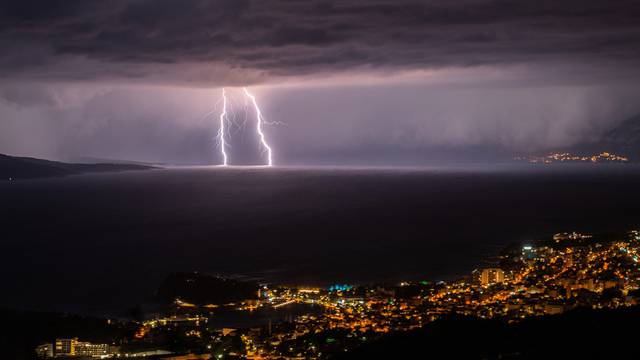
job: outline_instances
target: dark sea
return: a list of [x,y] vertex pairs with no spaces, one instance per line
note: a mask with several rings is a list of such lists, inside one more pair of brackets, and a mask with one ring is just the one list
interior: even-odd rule
[[197,271],[275,283],[314,285],[384,281],[448,279],[471,272],[508,244],[524,244],[562,231],[621,232],[640,226],[640,167],[631,165],[547,166],[474,166],[464,167],[387,168],[305,167],[246,168],[192,167],[0,182],[0,235],[1,307],[108,314],[132,307],[149,297],[168,273],[178,271]]

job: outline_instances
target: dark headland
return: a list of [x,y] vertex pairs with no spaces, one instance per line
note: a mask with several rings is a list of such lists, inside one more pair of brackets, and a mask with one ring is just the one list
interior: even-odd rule
[[136,170],[146,170],[155,168],[154,166],[138,164],[104,163],[69,163],[26,157],[18,157],[0,154],[0,179],[10,180],[36,178],[55,177],[97,172],[112,172]]

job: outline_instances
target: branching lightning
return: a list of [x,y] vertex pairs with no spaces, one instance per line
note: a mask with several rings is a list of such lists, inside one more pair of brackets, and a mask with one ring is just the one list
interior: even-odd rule
[[267,162],[267,166],[273,166],[272,149],[268,143],[262,128],[263,125],[271,125],[284,124],[281,122],[269,122],[265,121],[260,108],[255,97],[245,88],[243,88],[245,97],[244,110],[244,117],[240,123],[238,123],[233,101],[228,98],[225,87],[222,90],[222,110],[219,116],[219,127],[216,139],[219,146],[223,161],[222,166],[228,166],[229,162],[227,150],[230,146],[226,138],[228,130],[227,128],[230,123],[236,127],[236,130],[243,129],[246,123],[248,114],[248,103],[247,98],[252,104],[256,113],[256,129],[263,154],[266,152]]
[[258,133],[260,140],[261,144],[267,153],[267,165],[272,167],[272,149],[268,144],[266,140],[265,136],[262,130],[263,118],[261,111],[254,96],[247,91],[246,87],[243,89],[246,96],[250,98],[254,106],[256,113],[256,129]]
[[225,138],[225,128],[227,112],[227,102],[226,91],[224,87],[222,90],[223,106],[222,111],[220,115],[220,122],[218,136],[218,140],[220,144],[220,148],[223,159],[223,166],[228,166],[228,157],[226,151],[226,146],[227,144]]

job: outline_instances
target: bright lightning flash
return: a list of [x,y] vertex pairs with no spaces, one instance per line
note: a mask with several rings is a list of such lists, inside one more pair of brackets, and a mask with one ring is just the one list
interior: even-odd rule
[[[228,166],[228,159],[227,148],[229,145],[226,139],[227,126],[231,120],[233,126],[234,125],[239,126],[236,122],[236,115],[233,109],[233,103],[230,104],[225,88],[222,89],[222,111],[219,116],[219,128],[217,136],[217,140],[220,145],[220,149],[223,160],[222,166]],[[280,122],[267,122],[263,117],[261,110],[258,105],[255,97],[249,93],[247,89],[243,88],[245,96],[250,99],[256,112],[256,128],[263,151],[267,153],[267,166],[273,166],[272,154],[272,150],[266,139],[265,135],[262,129],[262,125],[284,124]],[[246,106],[244,121],[239,125],[243,128],[246,121]]]
[[246,96],[250,98],[254,106],[257,115],[256,128],[258,134],[260,139],[261,144],[267,152],[267,161],[268,159],[267,165],[272,167],[272,149],[268,144],[266,140],[265,136],[262,130],[262,125],[264,120],[260,109],[254,96],[247,91],[246,87],[243,89]]
[[223,102],[223,106],[222,111],[220,115],[220,122],[218,136],[218,140],[220,144],[221,153],[223,158],[223,166],[228,166],[228,157],[226,151],[226,146],[227,144],[225,138],[225,128],[227,112],[227,100],[225,88],[223,88],[222,91]]

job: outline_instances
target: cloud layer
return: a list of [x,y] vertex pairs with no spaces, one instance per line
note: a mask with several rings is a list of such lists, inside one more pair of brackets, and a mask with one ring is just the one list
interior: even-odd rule
[[[438,156],[437,148],[506,149],[513,152],[536,151],[595,138],[622,120],[640,112],[640,0],[541,0],[537,1],[501,0],[345,0],[339,1],[297,0],[7,0],[0,2],[0,148],[0,152],[64,159],[88,156],[179,163],[219,163],[215,140],[217,120],[204,117],[220,98],[216,87],[254,86],[266,116],[288,125],[266,129],[278,163],[413,163]],[[249,158],[255,154],[255,133],[238,131],[234,147],[234,156]]]
[[122,79],[208,85],[227,85],[263,82],[278,78],[353,71],[378,72],[452,67],[487,66],[510,64],[580,64],[601,69],[608,74],[636,74],[640,57],[640,2],[631,0],[508,1],[504,0],[421,1],[399,0],[344,1],[240,0],[124,0],[104,1],[60,0],[8,0],[0,4],[0,44],[4,50],[0,56],[0,76],[7,78],[24,78],[64,80],[91,79]]

